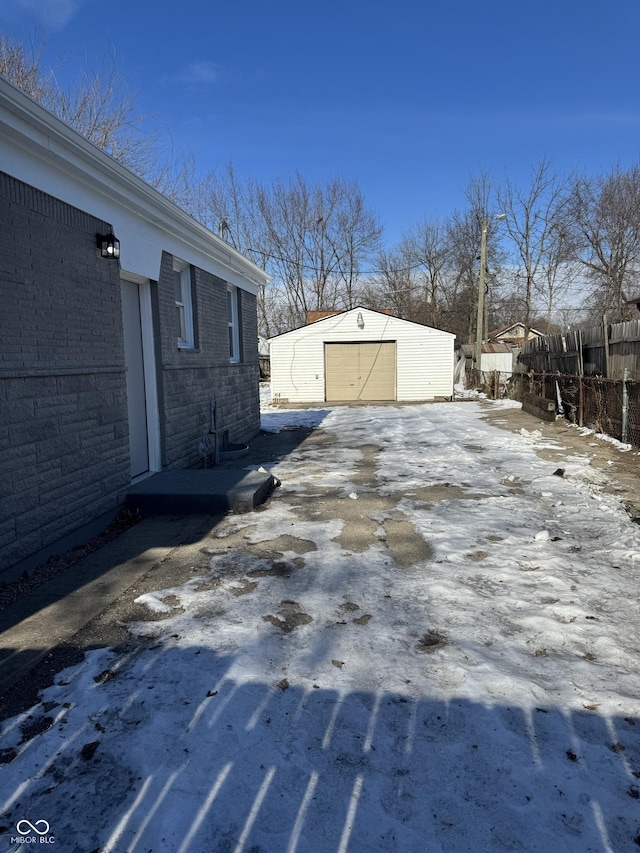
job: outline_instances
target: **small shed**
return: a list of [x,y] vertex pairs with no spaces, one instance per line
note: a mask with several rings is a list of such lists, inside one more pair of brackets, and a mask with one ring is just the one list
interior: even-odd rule
[[505,342],[495,341],[489,341],[482,344],[481,369],[483,373],[499,372],[505,378],[509,377],[514,371],[514,362],[517,355],[517,348],[512,346]]
[[418,401],[449,398],[453,395],[454,334],[395,317],[385,313],[359,306],[326,317],[270,339],[272,401],[284,403]]
[[[482,343],[481,360],[481,372],[486,376],[493,372],[499,372],[504,380],[511,377],[515,370],[515,364],[520,348],[497,341],[486,341]],[[466,360],[466,369],[473,369],[475,362],[476,347],[472,344],[462,345],[461,350]]]

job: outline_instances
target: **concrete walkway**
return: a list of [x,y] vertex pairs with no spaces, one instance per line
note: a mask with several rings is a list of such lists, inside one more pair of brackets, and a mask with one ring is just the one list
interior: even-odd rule
[[[171,585],[176,568],[167,557],[181,545],[185,553],[197,548],[198,541],[216,525],[225,512],[249,512],[268,497],[275,485],[271,475],[256,471],[238,470],[237,460],[221,464],[213,471],[186,471],[148,479],[132,489],[129,503],[144,505],[145,512],[164,513],[148,517],[121,535],[77,562],[51,580],[0,611],[0,705],[13,708],[20,692],[25,702],[58,671],[70,662],[78,633],[95,621],[109,610],[120,597],[153,569],[155,583]],[[251,442],[249,454],[242,459],[243,466],[268,464],[293,452],[312,430],[301,428],[277,433],[261,433]],[[112,645],[115,639],[104,636],[105,645]],[[200,485],[193,489],[193,474]]]
[[[55,648],[68,641],[82,628],[104,611],[138,580],[164,560],[177,547],[198,539],[203,529],[203,517],[162,516],[145,519],[98,550],[72,565],[59,575],[0,612],[0,697],[4,695]],[[211,526],[216,520],[208,515],[206,525]]]

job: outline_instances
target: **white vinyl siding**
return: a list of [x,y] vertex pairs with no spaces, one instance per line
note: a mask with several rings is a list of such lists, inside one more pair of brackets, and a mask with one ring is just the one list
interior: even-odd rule
[[[396,401],[416,401],[450,397],[453,393],[454,335],[363,308],[355,308],[270,339],[272,397],[294,402],[313,403],[325,401],[325,344],[337,343],[396,342]],[[358,322],[358,315],[362,315],[362,329]]]

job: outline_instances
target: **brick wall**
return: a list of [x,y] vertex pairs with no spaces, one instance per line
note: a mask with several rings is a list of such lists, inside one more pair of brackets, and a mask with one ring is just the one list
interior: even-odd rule
[[245,442],[259,432],[259,379],[257,345],[256,298],[245,291],[240,291],[240,305],[241,364],[230,364],[228,347],[227,284],[222,279],[198,269],[192,269],[192,297],[194,312],[195,349],[178,349],[172,274],[173,257],[164,253],[158,286],[154,294],[156,320],[160,384],[162,463],[164,468],[200,466],[201,462],[197,454],[197,441],[209,428],[211,400],[216,402],[218,414],[218,427],[221,433],[227,433],[229,442]]
[[107,231],[106,224],[0,172],[0,472],[0,572],[118,507],[129,480],[129,449],[118,264],[97,257],[95,235]]
[[[0,172],[0,573],[53,547],[60,539],[117,510],[130,483],[128,426],[119,265],[97,257],[96,233],[106,233],[109,225]],[[159,280],[152,293],[163,467],[200,466],[196,443],[209,427],[210,400],[218,404],[220,431],[232,442],[245,442],[259,431],[259,406],[256,301],[252,295],[240,290],[241,363],[230,364],[228,349],[227,286],[222,278],[191,268],[196,348],[187,350],[177,348],[172,255],[163,254]]]

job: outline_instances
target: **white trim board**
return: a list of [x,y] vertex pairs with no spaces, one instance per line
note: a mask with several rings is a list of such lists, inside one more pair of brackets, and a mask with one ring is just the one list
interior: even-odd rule
[[85,139],[5,80],[0,77],[0,161],[3,171],[15,178],[111,224],[121,244],[121,267],[128,273],[158,281],[162,251],[166,251],[253,294],[270,281],[270,276],[154,189]]

